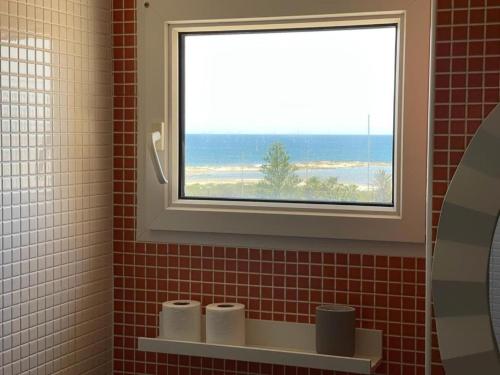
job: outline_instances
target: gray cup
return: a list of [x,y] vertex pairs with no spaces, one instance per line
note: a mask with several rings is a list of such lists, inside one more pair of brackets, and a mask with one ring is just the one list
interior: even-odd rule
[[355,309],[349,306],[343,305],[333,305],[328,305],[318,306],[316,310],[316,349],[319,354],[333,355],[340,356],[353,357],[355,350]]

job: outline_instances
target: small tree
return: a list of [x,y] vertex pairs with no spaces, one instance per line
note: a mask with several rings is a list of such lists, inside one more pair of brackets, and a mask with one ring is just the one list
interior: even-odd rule
[[339,183],[337,177],[330,177],[324,181],[325,188],[328,192],[328,200],[332,201],[345,202],[354,202],[359,200],[357,186],[352,184],[345,184]]
[[327,198],[328,192],[323,183],[321,179],[315,176],[306,179],[304,186],[303,185],[304,198],[310,200],[319,200]]
[[390,202],[392,199],[392,176],[385,171],[381,169],[376,172],[375,176],[375,180],[374,184],[376,189],[375,192],[375,198],[377,202]]
[[264,162],[260,168],[264,178],[259,184],[259,187],[263,196],[267,198],[282,198],[290,195],[300,182],[299,177],[295,174],[297,167],[290,162],[290,158],[283,144],[279,142],[274,142],[269,148],[266,155],[264,157]]

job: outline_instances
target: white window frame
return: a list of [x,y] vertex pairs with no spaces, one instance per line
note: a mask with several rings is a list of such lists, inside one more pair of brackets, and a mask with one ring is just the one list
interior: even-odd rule
[[[301,1],[279,0],[233,0],[229,2],[221,0],[149,0],[149,7],[138,4],[138,104],[138,209],[137,236],[139,240],[147,240],[207,244],[329,250],[360,250],[394,247],[397,242],[399,248],[424,253],[425,234],[426,179],[429,82],[431,11],[431,1],[379,0],[330,1],[314,0]],[[293,28],[308,28],[384,24],[397,24],[398,60],[396,70],[396,85],[394,169],[394,207],[301,203],[178,199],[179,151],[178,96],[178,33]],[[160,185],[148,149],[151,144],[151,131],[158,122],[166,124],[160,144],[159,160],[169,183]]]

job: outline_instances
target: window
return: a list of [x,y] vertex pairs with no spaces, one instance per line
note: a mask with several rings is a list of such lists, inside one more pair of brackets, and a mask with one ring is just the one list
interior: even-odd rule
[[152,0],[147,8],[139,7],[138,54],[139,100],[138,239],[192,243],[308,249],[371,249],[397,242],[403,248],[422,249],[425,238],[425,204],[430,46],[430,1],[414,2],[384,0],[375,4],[371,1],[331,2],[316,0],[295,3],[276,0],[231,1],[214,0],[208,8],[202,0],[187,3],[180,0]]
[[180,102],[180,177],[179,198],[321,203],[393,206],[395,91],[397,25],[321,28],[207,33],[183,33],[179,34]]

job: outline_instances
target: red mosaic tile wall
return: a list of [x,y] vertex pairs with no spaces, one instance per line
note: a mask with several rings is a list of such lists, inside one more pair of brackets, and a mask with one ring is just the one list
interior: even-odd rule
[[[424,374],[424,310],[425,274],[424,259],[365,255],[330,254],[258,249],[244,249],[137,243],[135,239],[136,143],[136,45],[135,0],[113,0],[114,88],[114,271],[115,288],[114,361],[115,374],[230,374],[317,374],[316,370],[251,363],[140,352],[135,349],[138,336],[157,336],[157,315],[161,301],[179,298],[199,299],[205,304],[217,301],[238,301],[247,304],[249,316],[254,318],[309,322],[313,322],[315,305],[326,302],[348,303],[356,307],[358,326],[384,329],[384,362],[376,373],[388,375]],[[449,180],[468,141],[485,115],[499,99],[499,16],[500,0],[439,0],[437,41],[435,166],[434,197],[434,226],[438,221],[440,205]],[[442,374],[435,336],[433,342],[433,375]]]
[[[356,307],[359,327],[384,329],[385,361],[377,374],[423,374],[424,349],[425,267],[423,259],[365,255],[327,254],[303,251],[288,251],[177,245],[146,244],[121,241],[115,242],[115,373],[133,373],[162,374],[167,368],[182,371],[197,371],[226,370],[241,373],[278,374],[284,371],[284,367],[159,355],[134,351],[137,336],[157,336],[157,316],[161,301],[189,298],[202,301],[203,305],[223,301],[235,301],[246,304],[250,318],[282,320],[297,322],[313,322],[315,307],[319,304],[328,302],[346,303]],[[291,368],[286,373],[308,371]]]
[[[434,136],[433,227],[433,234],[435,238],[442,203],[449,183],[469,142],[485,117],[500,101],[500,0],[438,0],[436,43],[435,106]],[[433,375],[444,374],[440,364],[437,335],[433,326],[432,355]]]

